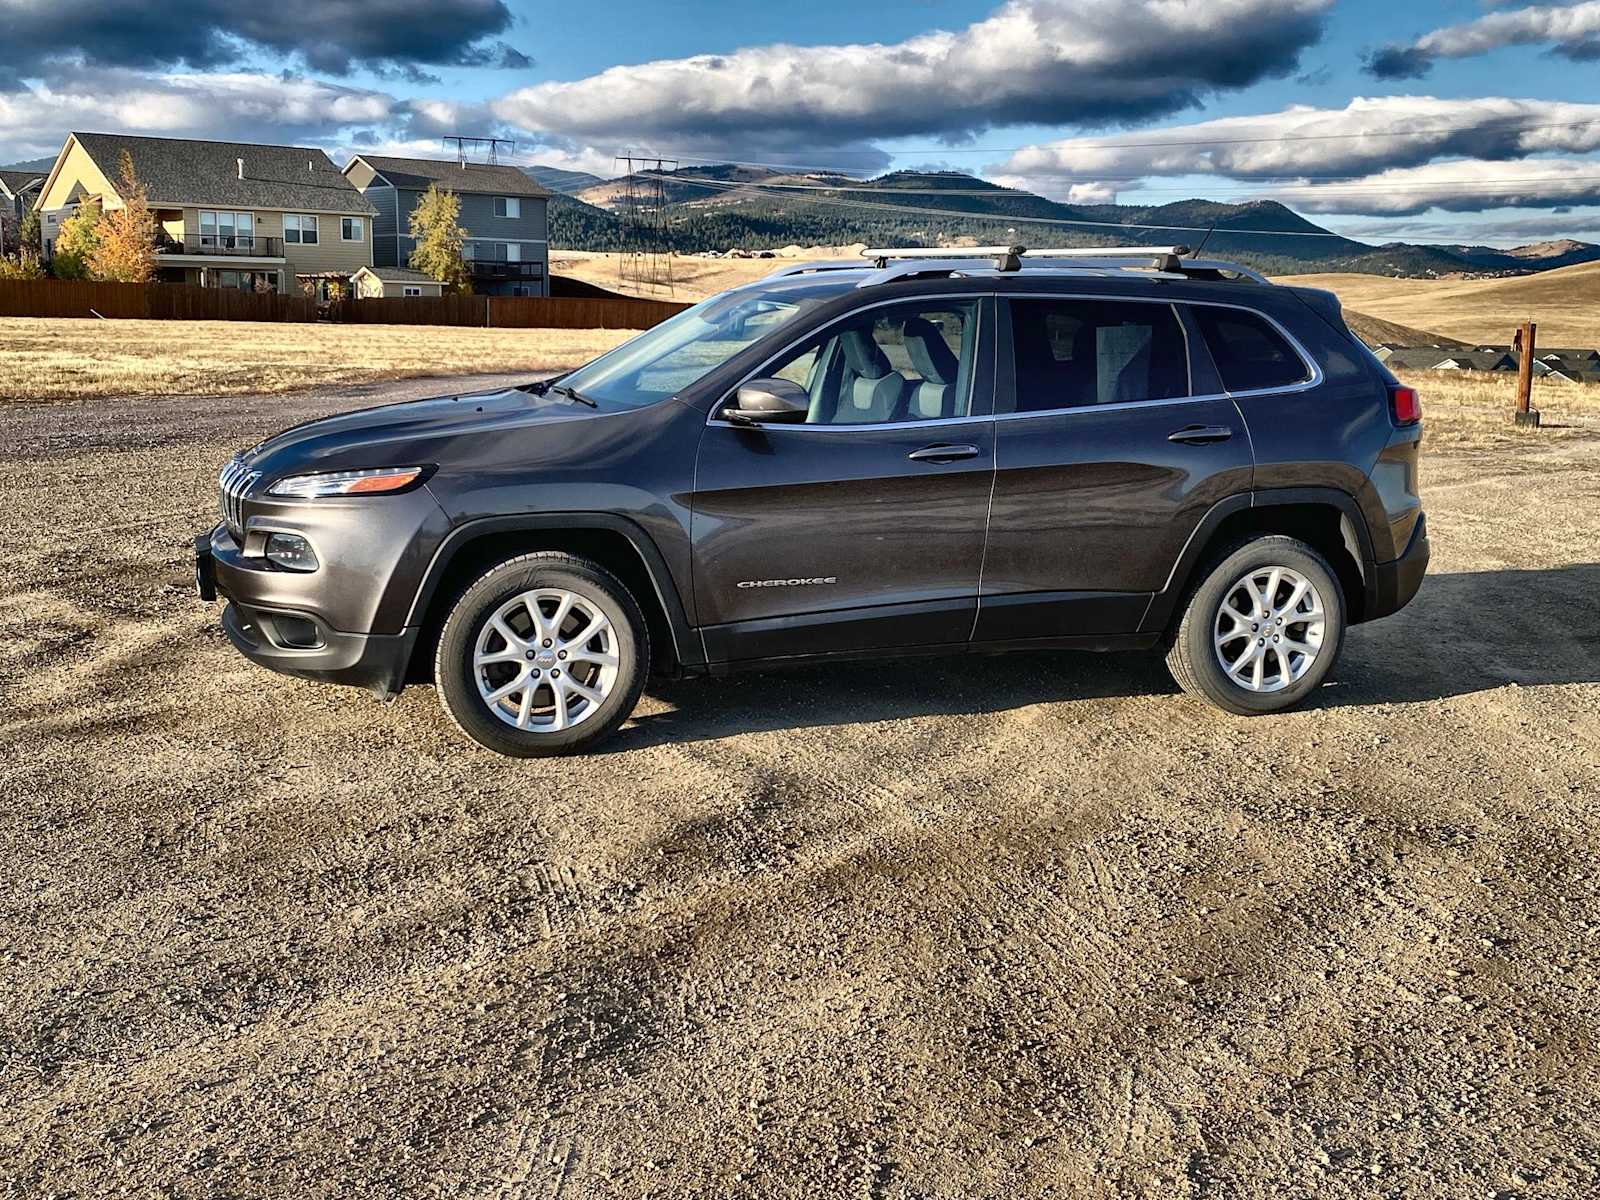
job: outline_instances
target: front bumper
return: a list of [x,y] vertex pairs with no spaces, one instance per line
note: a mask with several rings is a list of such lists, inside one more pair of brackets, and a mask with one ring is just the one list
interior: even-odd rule
[[202,601],[227,600],[221,619],[224,632],[236,649],[250,661],[274,671],[296,677],[364,688],[387,700],[402,690],[419,630],[409,627],[392,634],[342,632],[315,611],[262,602],[258,593],[271,590],[258,585],[258,577],[269,573],[237,564],[237,545],[222,526],[196,538],[194,575],[197,594]]
[[1417,593],[1420,588],[1431,558],[1431,548],[1427,533],[1425,514],[1417,518],[1408,546],[1400,557],[1390,562],[1377,564],[1373,570],[1373,593],[1364,617],[1369,620],[1391,615],[1407,605]]

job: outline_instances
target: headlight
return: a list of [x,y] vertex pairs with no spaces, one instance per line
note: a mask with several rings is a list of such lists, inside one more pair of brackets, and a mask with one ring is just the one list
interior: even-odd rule
[[271,485],[266,494],[271,497],[307,499],[349,495],[379,494],[403,490],[422,478],[427,469],[423,467],[399,467],[296,475],[283,478]]

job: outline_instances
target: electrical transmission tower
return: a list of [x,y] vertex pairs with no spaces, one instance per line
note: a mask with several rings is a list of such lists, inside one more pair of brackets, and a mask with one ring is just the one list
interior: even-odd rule
[[462,167],[467,166],[470,146],[474,152],[478,146],[487,145],[486,162],[491,165],[498,165],[499,159],[500,147],[504,146],[508,154],[515,150],[515,141],[501,138],[477,136],[449,135],[442,139],[446,144],[454,143],[458,162]]
[[674,293],[671,237],[667,209],[666,177],[679,169],[678,160],[620,155],[615,160],[623,167],[624,193],[622,199],[622,246],[619,258],[619,278],[640,288]]

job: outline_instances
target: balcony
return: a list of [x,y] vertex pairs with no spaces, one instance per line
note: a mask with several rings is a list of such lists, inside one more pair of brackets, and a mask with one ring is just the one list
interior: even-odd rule
[[491,281],[496,280],[539,280],[543,278],[543,264],[539,262],[513,262],[477,260],[469,259],[467,265],[471,277],[475,280]]
[[217,234],[198,234],[187,236],[181,240],[168,236],[158,237],[156,247],[158,254],[204,256],[271,258],[282,258],[284,242],[281,237]]

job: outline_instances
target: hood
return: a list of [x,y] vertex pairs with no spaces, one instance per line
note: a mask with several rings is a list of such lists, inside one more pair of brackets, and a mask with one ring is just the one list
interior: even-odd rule
[[[489,392],[458,394],[375,407],[309,421],[274,435],[244,453],[248,466],[270,477],[299,472],[433,464],[444,468],[483,445],[486,440],[518,439],[526,431],[552,431],[557,427],[607,418],[607,414],[558,396],[542,396],[514,388]],[[631,414],[608,414],[613,419]]]

